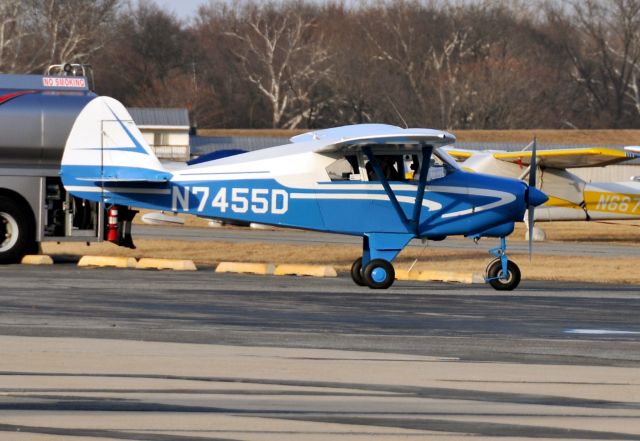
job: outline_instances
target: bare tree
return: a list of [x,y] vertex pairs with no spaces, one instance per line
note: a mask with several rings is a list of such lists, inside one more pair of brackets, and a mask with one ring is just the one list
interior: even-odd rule
[[19,0],[4,0],[0,5],[0,71],[5,72],[27,71],[33,66],[21,64],[21,60],[25,58],[23,48],[26,44],[25,40],[30,36],[32,32],[27,25],[27,9],[23,1]]
[[404,76],[420,111],[419,123],[423,123],[430,118],[434,107],[438,109],[437,122],[439,127],[450,128],[455,124],[454,115],[460,99],[461,81],[461,68],[465,59],[472,54],[472,46],[469,41],[468,28],[458,26],[454,11],[448,15],[430,5],[426,6],[419,1],[403,1],[391,3],[381,3],[370,11],[379,18],[377,22],[378,27],[371,27],[364,19],[361,23],[368,41],[375,47],[374,61],[387,63]]
[[3,0],[0,4],[0,68],[7,72],[29,72],[42,69],[50,64],[71,61],[87,62],[90,56],[102,49],[109,35],[108,30],[115,16],[118,0]]
[[262,96],[267,99],[272,111],[272,127],[294,128],[311,117],[315,107],[320,104],[313,95],[314,88],[328,76],[331,70],[328,51],[323,43],[323,34],[316,26],[314,20],[310,20],[292,5],[286,6],[280,10],[270,7],[259,8],[255,5],[249,3],[242,12],[236,25],[236,30],[224,33],[238,43],[232,51],[239,61],[248,81],[255,86]]
[[567,45],[568,52],[574,64],[574,79],[588,91],[596,111],[610,114],[610,123],[616,126],[624,125],[630,97],[632,101],[634,112],[638,114],[640,107],[637,103],[637,71],[640,67],[640,0],[583,0],[572,2],[577,31],[584,41],[583,45]]
[[43,59],[43,64],[51,64],[66,61],[88,61],[90,56],[102,48],[109,33],[105,30],[113,19],[117,0],[39,0],[34,4],[40,14],[34,14],[36,18],[35,27],[41,31],[40,39],[42,43]]

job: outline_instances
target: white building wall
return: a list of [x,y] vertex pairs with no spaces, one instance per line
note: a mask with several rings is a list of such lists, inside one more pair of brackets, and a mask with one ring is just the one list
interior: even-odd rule
[[189,135],[188,131],[176,131],[169,134],[169,144],[177,146],[189,146]]
[[190,159],[189,138],[189,128],[161,128],[150,126],[140,126],[139,128],[144,138],[152,148],[159,159],[165,159],[181,161],[187,161]]
[[151,146],[153,146],[154,140],[154,133],[153,131],[143,130],[141,128],[141,134],[142,134],[145,141]]

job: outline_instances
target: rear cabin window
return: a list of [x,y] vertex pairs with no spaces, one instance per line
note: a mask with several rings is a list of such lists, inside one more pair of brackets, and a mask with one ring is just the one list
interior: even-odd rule
[[326,169],[327,172],[331,181],[338,181],[361,180],[361,177],[359,173],[359,169],[358,160],[356,155],[348,155],[338,159],[329,165]]

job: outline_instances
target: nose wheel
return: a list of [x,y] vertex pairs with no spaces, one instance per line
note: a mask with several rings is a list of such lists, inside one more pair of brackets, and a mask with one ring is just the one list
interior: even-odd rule
[[507,291],[514,290],[518,285],[521,279],[521,274],[518,266],[512,261],[507,260],[507,269],[506,274],[503,272],[501,259],[497,258],[490,262],[486,270],[486,276],[489,283],[494,289]]
[[521,278],[520,268],[512,261],[508,260],[506,252],[506,241],[504,237],[500,237],[500,246],[489,251],[493,255],[497,257],[489,263],[486,269],[485,281],[489,283],[494,289],[502,291],[510,291],[515,289],[519,285]]

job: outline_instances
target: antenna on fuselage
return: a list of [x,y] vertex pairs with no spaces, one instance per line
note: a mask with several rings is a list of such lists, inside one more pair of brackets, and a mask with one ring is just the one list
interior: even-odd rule
[[388,95],[386,96],[393,108],[404,125],[406,130],[407,129],[409,128],[407,123],[391,98]]

